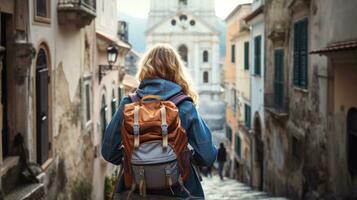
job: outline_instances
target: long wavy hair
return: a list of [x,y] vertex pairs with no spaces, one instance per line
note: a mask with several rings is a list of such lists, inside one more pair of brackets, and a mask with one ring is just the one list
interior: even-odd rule
[[196,106],[198,101],[198,96],[192,84],[190,84],[190,79],[186,71],[182,61],[178,53],[173,49],[171,45],[165,44],[160,43],[155,45],[148,50],[142,58],[139,64],[139,69],[137,74],[137,78],[141,81],[146,79],[150,79],[159,78],[171,81],[181,86],[184,93],[193,99],[193,102]]

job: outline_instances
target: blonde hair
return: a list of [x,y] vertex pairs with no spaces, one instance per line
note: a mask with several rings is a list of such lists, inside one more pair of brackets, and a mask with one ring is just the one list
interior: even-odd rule
[[177,52],[173,49],[171,45],[167,44],[156,44],[148,50],[142,58],[139,64],[139,70],[137,74],[137,78],[141,81],[147,79],[161,78],[175,83],[182,87],[182,91],[187,95],[193,99],[193,103],[197,106],[198,96],[195,90],[190,82],[189,76],[187,74],[185,68],[181,59]]

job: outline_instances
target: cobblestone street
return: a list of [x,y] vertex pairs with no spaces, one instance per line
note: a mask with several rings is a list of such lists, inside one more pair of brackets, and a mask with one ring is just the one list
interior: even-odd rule
[[203,177],[202,185],[206,196],[205,200],[242,200],[253,199],[258,200],[262,199],[269,200],[267,199],[276,200],[286,200],[286,198],[282,198],[272,197],[267,194],[266,193],[254,190],[250,187],[240,182],[231,179],[225,178],[222,182],[217,175],[211,178],[207,178]]

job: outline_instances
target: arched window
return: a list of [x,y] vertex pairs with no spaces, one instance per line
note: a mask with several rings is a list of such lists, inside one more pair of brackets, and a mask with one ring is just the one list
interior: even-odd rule
[[207,71],[206,71],[204,72],[203,73],[203,83],[208,83],[209,81],[209,75]]
[[348,144],[348,149],[347,154],[348,152],[348,164],[349,170],[352,176],[356,176],[357,174],[357,153],[356,155],[357,149],[357,108],[352,108],[348,111],[347,118],[347,124]]
[[208,51],[206,50],[204,51],[203,52],[203,62],[208,62]]
[[108,109],[106,103],[105,95],[103,93],[102,97],[101,106],[101,122],[102,136],[102,140],[104,139],[104,135],[107,124],[107,111]]
[[116,101],[114,89],[113,87],[112,91],[112,95],[111,106],[112,115],[113,117],[116,111]]
[[188,49],[186,45],[180,45],[178,49],[178,52],[181,57],[182,60],[187,63],[188,59]]

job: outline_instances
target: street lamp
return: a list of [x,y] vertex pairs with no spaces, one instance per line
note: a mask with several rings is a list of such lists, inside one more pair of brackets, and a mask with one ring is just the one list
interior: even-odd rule
[[108,65],[99,65],[99,80],[100,82],[102,78],[105,73],[105,71],[111,70],[113,69],[113,65],[116,63],[118,55],[118,48],[112,45],[110,45],[107,49],[107,59]]
[[111,45],[107,48],[107,60],[109,64],[109,65],[113,65],[116,61],[118,56],[118,50],[115,46]]

